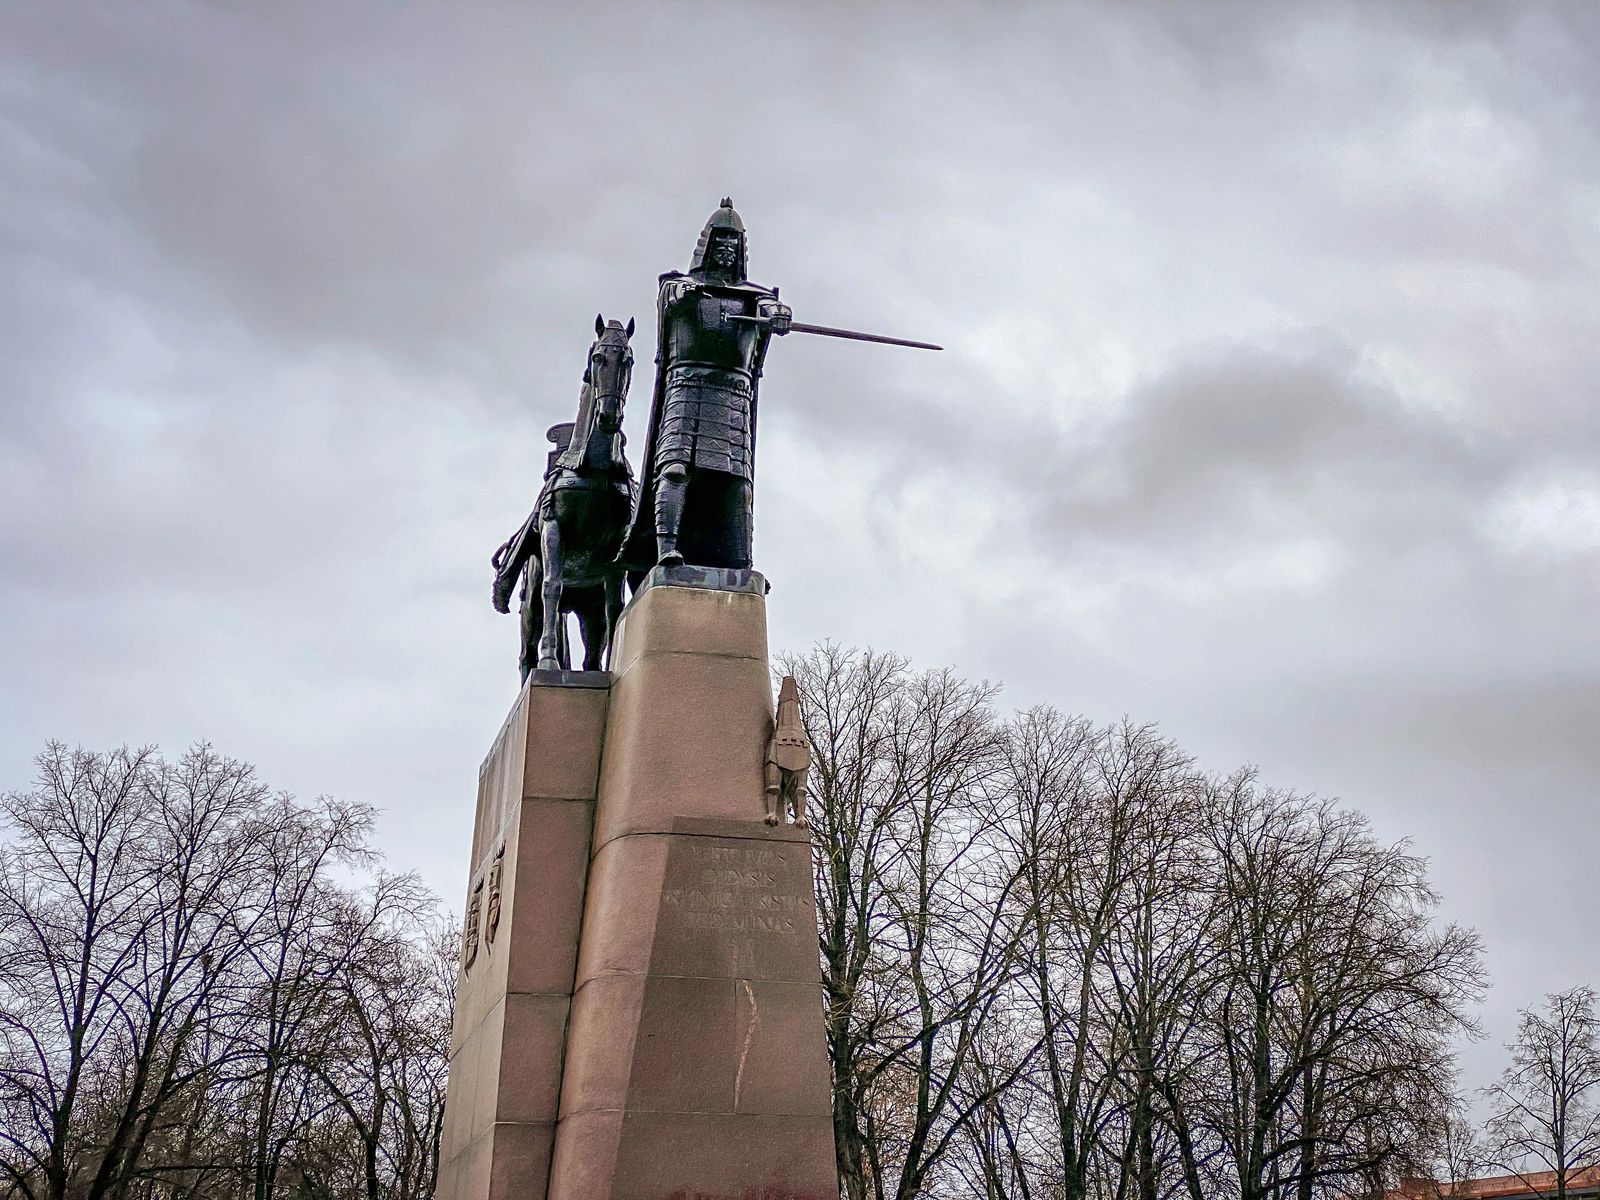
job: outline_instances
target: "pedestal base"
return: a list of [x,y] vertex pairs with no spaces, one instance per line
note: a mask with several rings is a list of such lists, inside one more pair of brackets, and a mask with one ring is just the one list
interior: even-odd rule
[[763,823],[763,762],[773,723],[763,580],[753,572],[653,571],[623,616],[609,691],[534,677],[485,766],[474,845],[474,894],[502,859],[516,886],[502,891],[499,920],[512,922],[506,962],[468,966],[462,980],[439,1200],[838,1200],[817,946],[811,848],[806,830]]
[[838,1196],[827,1069],[822,1036],[810,846],[803,831],[761,823],[679,818],[671,833],[627,835],[612,840],[594,860],[550,1195],[565,1200],[749,1196],[786,1200]]
[[555,1139],[563,1055],[578,953],[578,937],[591,847],[594,806],[607,701],[604,676],[571,682],[543,679],[536,672],[522,692],[481,769],[464,933],[436,1200],[542,1200]]

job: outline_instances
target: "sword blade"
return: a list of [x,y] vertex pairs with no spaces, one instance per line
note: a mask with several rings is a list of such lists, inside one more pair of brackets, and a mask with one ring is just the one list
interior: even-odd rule
[[942,346],[931,343],[805,323],[791,322],[790,331],[854,340],[938,351],[943,350]]
[[[942,346],[931,343],[813,324],[791,321],[789,331],[795,332],[904,347],[941,351]],[[732,314],[728,319],[764,325],[771,322],[766,318]]]

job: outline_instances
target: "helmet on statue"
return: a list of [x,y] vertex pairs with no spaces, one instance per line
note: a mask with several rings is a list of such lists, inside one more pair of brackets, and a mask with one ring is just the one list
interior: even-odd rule
[[[731,198],[724,197],[720,206],[709,218],[700,234],[690,263],[690,272],[699,275],[710,273],[731,274],[741,282],[747,278],[748,263],[747,254],[747,237],[744,224],[732,204]],[[718,266],[712,255],[713,243],[728,239],[735,245],[734,260],[731,266]]]

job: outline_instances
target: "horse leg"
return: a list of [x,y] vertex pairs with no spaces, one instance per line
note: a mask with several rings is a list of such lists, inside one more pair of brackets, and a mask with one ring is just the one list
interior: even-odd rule
[[576,609],[584,648],[583,671],[600,671],[604,650],[604,599],[598,593],[590,594],[587,588],[585,596]]
[[538,557],[530,557],[522,577],[520,620],[520,644],[519,665],[522,682],[526,681],[537,662],[537,646],[540,633],[539,607],[538,598],[541,594],[542,574]]
[[606,577],[604,588],[604,668],[609,669],[613,660],[612,653],[623,604],[623,579],[620,571],[611,571]]
[[563,660],[558,632],[563,619],[561,613],[562,547],[559,520],[553,518],[541,521],[540,530],[543,577],[542,595],[543,605],[543,628],[539,642],[537,667],[542,670],[567,669],[567,662]]

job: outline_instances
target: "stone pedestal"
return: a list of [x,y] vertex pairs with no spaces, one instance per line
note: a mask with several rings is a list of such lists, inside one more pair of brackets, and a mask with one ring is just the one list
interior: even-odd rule
[[559,1105],[562,1057],[572,995],[609,683],[605,673],[537,672],[525,686],[480,770],[463,950],[452,1043],[437,1200],[539,1200],[544,1196]]
[[[763,822],[763,759],[773,724],[763,580],[753,573],[683,568],[654,572],[624,614],[608,690],[530,685],[483,768],[473,881],[489,878],[500,846],[522,897],[521,922],[503,951],[484,946],[464,976],[447,1109],[441,1200],[834,1200],[838,1195],[821,1006],[810,845],[805,831]],[[508,887],[500,900],[500,940],[519,914]]]

